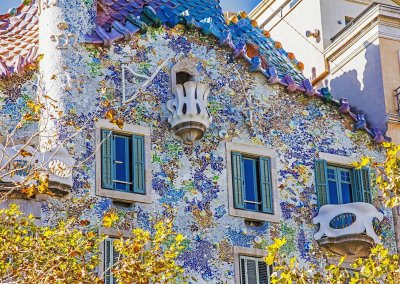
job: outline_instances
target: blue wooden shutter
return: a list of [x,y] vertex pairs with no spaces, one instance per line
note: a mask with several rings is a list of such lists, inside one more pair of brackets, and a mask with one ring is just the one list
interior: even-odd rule
[[243,159],[241,154],[240,153],[232,152],[232,171],[233,187],[234,203],[234,207],[238,209],[243,209],[245,208],[244,199],[244,174]]
[[272,214],[273,212],[273,192],[271,174],[271,162],[270,158],[266,158],[262,157],[260,159],[259,157],[260,169],[260,178],[261,196],[262,210],[264,213],[268,213]]
[[328,191],[327,170],[327,162],[324,160],[315,160],[315,173],[316,189],[318,206],[320,207],[324,205],[328,204],[329,200],[328,199]]
[[110,267],[112,266],[113,255],[112,257],[113,247],[113,243],[112,239],[106,239],[104,242],[105,247],[104,252],[104,260],[105,284],[112,284],[112,278],[111,271]]
[[101,130],[102,147],[101,151],[102,155],[102,163],[101,167],[102,171],[102,187],[108,189],[114,189],[114,175],[115,177],[114,168],[114,146],[112,132],[108,130]]
[[145,194],[145,160],[144,137],[140,136],[134,135],[132,141],[132,153],[133,157],[132,160],[132,164],[133,176],[132,174],[133,182],[133,193]]
[[354,188],[353,193],[354,198],[354,202],[359,202],[372,203],[371,181],[370,178],[370,170],[367,166],[363,168],[358,170],[354,170],[354,180],[355,180],[353,188]]

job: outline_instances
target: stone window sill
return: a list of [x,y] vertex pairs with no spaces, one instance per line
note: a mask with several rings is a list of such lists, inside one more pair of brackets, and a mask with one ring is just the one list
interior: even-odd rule
[[150,204],[152,203],[152,199],[151,196],[126,192],[119,191],[100,188],[96,192],[98,196],[103,197],[110,198],[116,201],[119,201],[128,203],[132,203],[136,202]]

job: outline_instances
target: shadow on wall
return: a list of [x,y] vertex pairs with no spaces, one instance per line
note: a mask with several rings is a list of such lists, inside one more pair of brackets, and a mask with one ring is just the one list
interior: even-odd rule
[[366,49],[365,54],[366,63],[364,68],[362,85],[358,78],[358,71],[354,69],[344,73],[340,76],[330,81],[330,87],[333,97],[337,99],[344,98],[348,98],[351,105],[355,113],[362,113],[366,115],[371,127],[375,128],[379,128],[385,133],[387,130],[387,119],[384,94],[382,71],[379,46],[365,42],[364,45]]

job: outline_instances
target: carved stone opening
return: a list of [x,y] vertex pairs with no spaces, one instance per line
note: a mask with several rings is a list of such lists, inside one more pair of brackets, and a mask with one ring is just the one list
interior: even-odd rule
[[199,78],[200,74],[197,70],[196,65],[188,58],[184,58],[178,62],[171,70],[171,87],[173,92],[175,93],[176,86],[178,85],[182,85],[189,81],[199,82]]

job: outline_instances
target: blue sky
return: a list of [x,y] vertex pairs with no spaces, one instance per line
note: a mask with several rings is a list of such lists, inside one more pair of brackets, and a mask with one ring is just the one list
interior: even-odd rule
[[[239,11],[243,10],[249,12],[261,1],[259,0],[221,0],[221,5],[225,12],[226,10],[230,11]],[[21,2],[21,0],[0,0],[0,13],[4,13],[11,7],[18,7]]]

